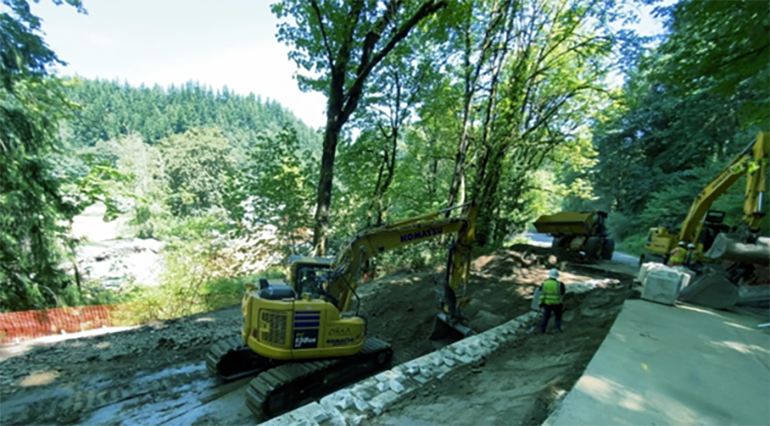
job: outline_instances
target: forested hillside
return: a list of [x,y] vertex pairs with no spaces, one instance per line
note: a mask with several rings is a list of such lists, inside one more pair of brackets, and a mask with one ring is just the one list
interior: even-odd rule
[[[98,152],[107,150],[101,142],[115,141],[130,135],[138,135],[147,144],[156,145],[164,138],[198,128],[219,128],[235,152],[234,158],[243,159],[247,151],[257,145],[260,135],[277,134],[285,125],[294,129],[302,146],[320,154],[319,139],[314,130],[306,126],[278,103],[252,94],[245,96],[230,92],[226,87],[216,90],[191,82],[179,87],[134,87],[116,82],[76,78],[65,80],[65,95],[75,105],[70,118],[61,123],[61,140],[68,154],[75,152]],[[82,148],[95,148],[88,151]]]

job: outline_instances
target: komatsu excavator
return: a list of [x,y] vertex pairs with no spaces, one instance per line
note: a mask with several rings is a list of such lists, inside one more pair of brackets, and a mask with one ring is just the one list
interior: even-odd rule
[[[450,245],[444,279],[437,281],[435,286],[439,310],[430,340],[446,343],[450,340],[473,335],[461,310],[468,299],[460,298],[469,280],[471,253],[478,207],[474,204],[466,204],[413,218],[372,227],[359,232],[345,244],[334,260],[316,257],[291,256],[288,283],[272,283],[260,278],[258,285],[248,285],[242,303],[244,321],[241,335],[213,344],[206,358],[207,368],[221,379],[227,381],[250,375],[257,375],[247,387],[247,406],[255,413],[269,418],[333,391],[347,383],[369,376],[388,367],[393,355],[391,346],[384,341],[366,336],[366,320],[358,314],[361,303],[356,291],[361,269],[367,260],[382,253],[439,237],[456,234]],[[464,207],[460,217],[445,217],[446,212]],[[352,313],[353,299],[357,301]]]
[[[650,229],[645,247],[646,254],[640,256],[640,265],[647,259],[665,259],[668,254],[681,241],[686,244],[691,243],[695,245],[694,260],[710,262],[717,262],[721,259],[752,264],[757,259],[764,259],[765,263],[770,258],[765,237],[760,239],[760,225],[766,213],[762,211],[770,154],[770,133],[760,131],[756,140],[744,149],[723,171],[707,184],[694,200],[686,217],[677,232],[664,226]],[[723,246],[718,251],[715,242],[721,241],[720,247],[728,244],[730,227],[723,223],[725,212],[710,210],[712,203],[728,190],[741,176],[746,176],[746,189],[742,225],[732,240],[745,247],[742,253],[732,253],[732,256],[725,256]],[[737,300],[737,289],[734,283],[730,283],[728,270],[728,276],[714,275],[693,283],[681,294],[693,299],[689,301],[704,305],[721,308],[728,307],[727,299]],[[697,291],[699,298],[694,298]]]

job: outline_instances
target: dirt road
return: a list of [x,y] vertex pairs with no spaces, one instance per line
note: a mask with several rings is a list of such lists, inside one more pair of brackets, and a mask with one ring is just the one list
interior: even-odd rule
[[[5,425],[22,424],[253,424],[259,421],[245,407],[244,394],[248,379],[228,384],[219,383],[207,373],[203,361],[204,355],[214,341],[239,334],[241,325],[240,307],[235,307],[154,324],[122,332],[28,347],[26,352],[15,353],[0,362],[0,423]],[[532,292],[545,278],[548,269],[554,266],[562,267],[564,282],[584,281],[602,274],[570,273],[570,263],[555,256],[525,246],[476,259],[468,295],[471,300],[466,311],[473,327],[478,333],[528,311]],[[389,341],[393,345],[397,363],[404,362],[431,351],[432,347],[426,341],[436,310],[432,283],[442,276],[439,270],[403,271],[362,286],[359,291],[363,301],[361,312],[371,323],[370,335]]]

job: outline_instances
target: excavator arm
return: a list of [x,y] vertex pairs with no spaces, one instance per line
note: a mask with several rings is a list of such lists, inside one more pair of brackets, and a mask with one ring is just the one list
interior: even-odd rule
[[747,170],[746,198],[744,206],[744,215],[743,220],[748,226],[750,231],[758,234],[762,218],[766,215],[762,211],[763,198],[767,188],[768,160],[770,157],[770,133],[760,132],[755,143],[751,146],[753,161],[748,165]]
[[766,186],[767,165],[770,154],[770,134],[761,131],[755,140],[739,155],[714,179],[700,192],[693,202],[687,216],[682,224],[679,235],[679,241],[698,242],[704,223],[703,219],[714,201],[744,175],[747,175],[746,197],[743,220],[751,232],[758,232],[761,220],[764,215],[761,211],[761,207]]
[[[458,234],[450,247],[445,279],[439,291],[443,311],[452,318],[457,317],[457,291],[467,284],[470,272],[471,248],[474,238],[475,222],[478,211],[478,206],[472,203],[438,211],[421,216],[367,229],[358,233],[346,243],[331,265],[323,295],[338,307],[341,312],[349,311],[356,291],[359,272],[366,261],[385,252],[448,235]],[[460,217],[452,218],[443,217],[445,212],[460,208],[466,208]]]

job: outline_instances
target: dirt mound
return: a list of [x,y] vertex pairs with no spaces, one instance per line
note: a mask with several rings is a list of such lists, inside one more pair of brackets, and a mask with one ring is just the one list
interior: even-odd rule
[[[469,302],[464,311],[474,332],[482,332],[529,311],[533,293],[547,278],[548,270],[554,267],[561,269],[560,280],[567,284],[584,281],[603,276],[569,272],[569,263],[561,260],[548,249],[525,245],[518,245],[487,256],[481,256],[474,261],[470,283],[465,293],[458,296],[468,298]],[[366,319],[369,334],[389,342],[393,345],[397,362],[404,362],[432,351],[434,347],[427,341],[439,306],[433,287],[444,279],[444,268],[440,267],[432,271],[401,270],[389,276],[363,285],[359,293],[362,297],[360,314]],[[580,303],[584,296],[579,295],[568,300],[568,304]]]
[[500,250],[490,255],[478,257],[472,264],[475,271],[485,274],[503,276],[520,272],[524,269],[537,268],[556,268],[564,271],[569,263],[585,263],[583,257],[578,253],[562,249],[555,249],[520,244],[516,244],[507,249]]

